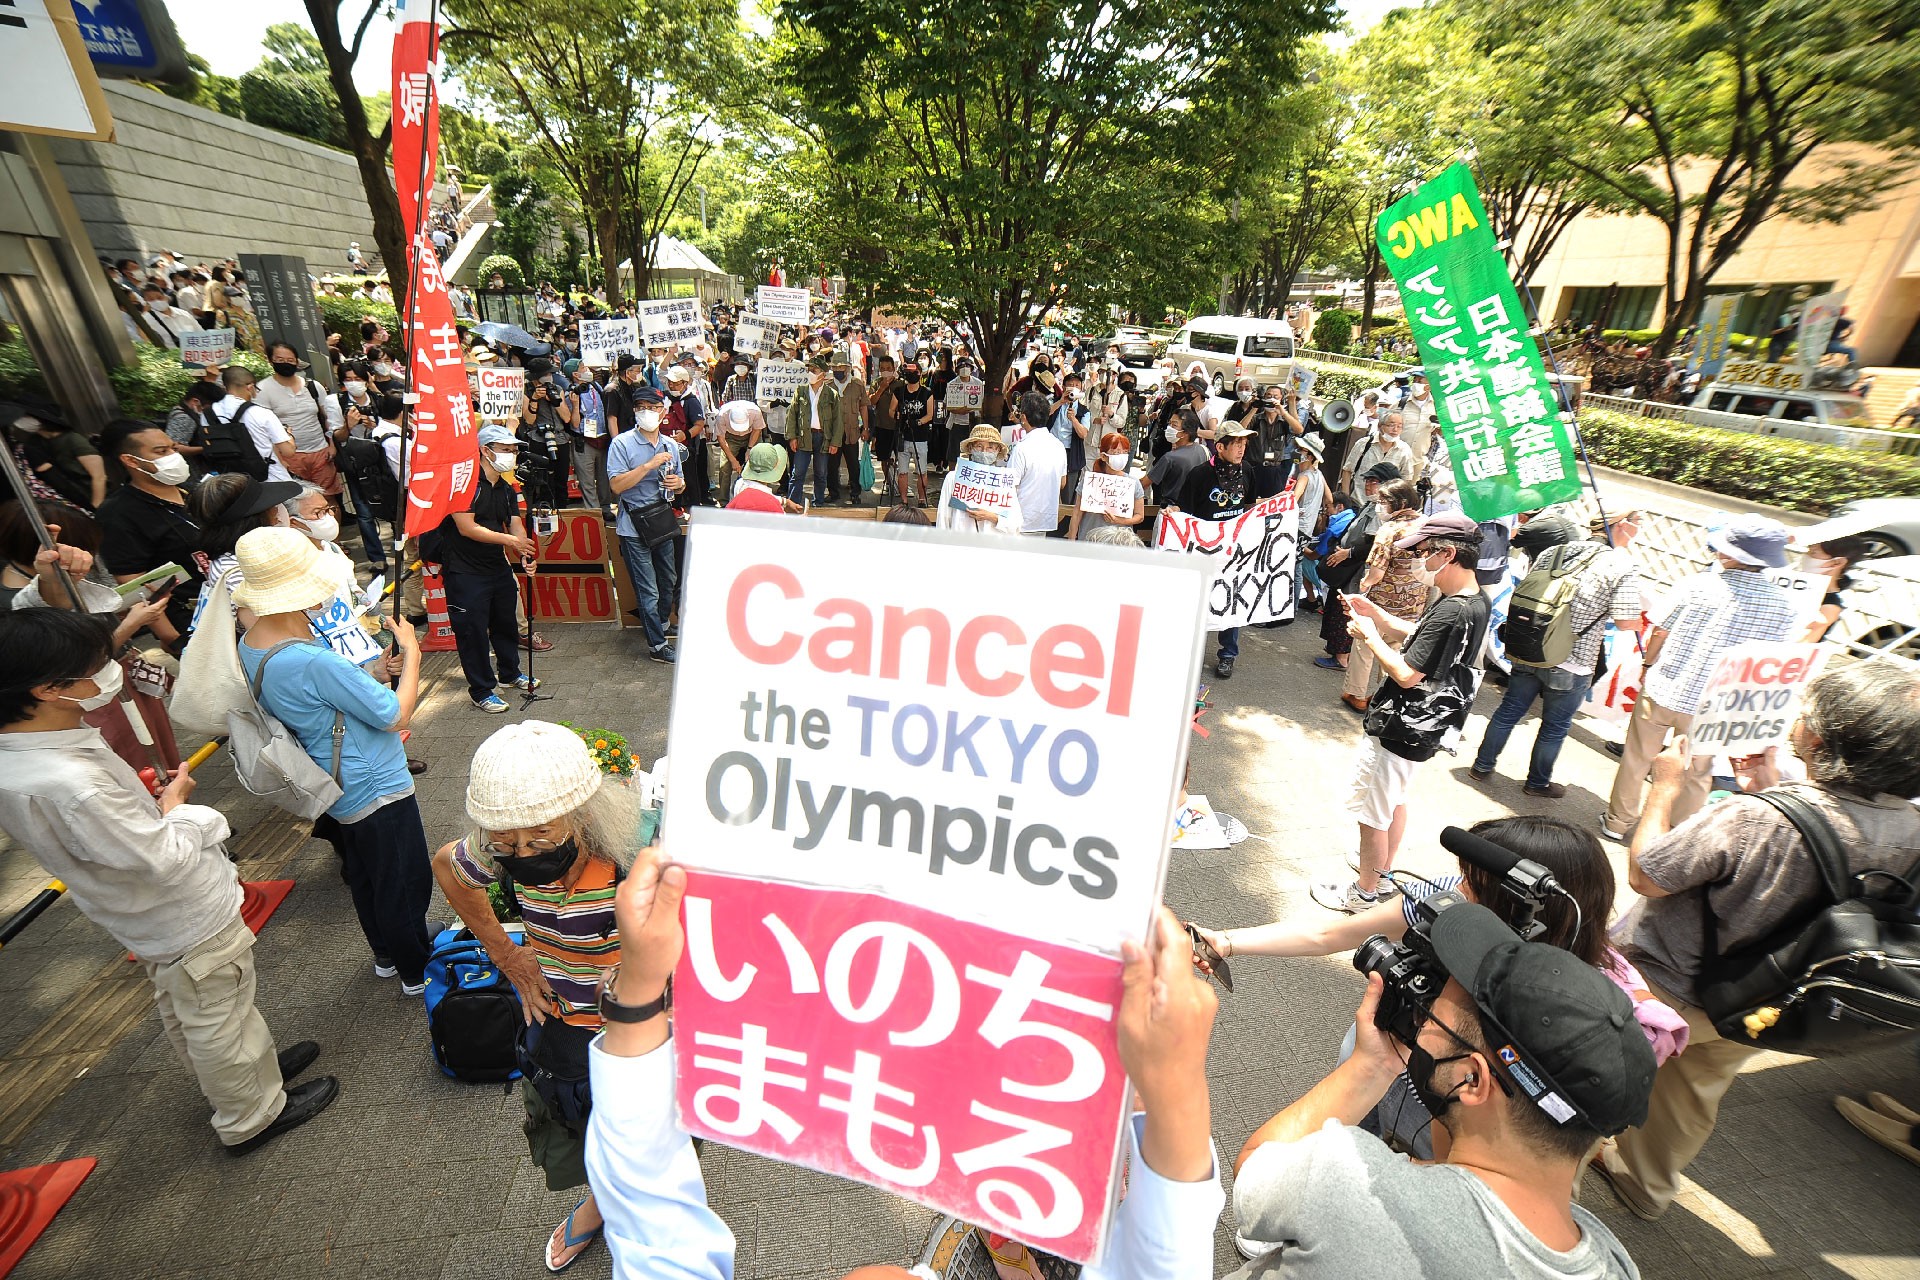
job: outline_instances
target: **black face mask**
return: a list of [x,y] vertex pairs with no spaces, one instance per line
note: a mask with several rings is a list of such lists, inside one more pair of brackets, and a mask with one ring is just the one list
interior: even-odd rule
[[274,373],[280,376],[292,376],[298,371],[299,365],[293,362],[278,361],[272,362],[271,367]]
[[496,864],[504,875],[518,884],[530,887],[550,885],[560,880],[577,860],[579,851],[576,840],[570,837],[550,852],[496,859]]

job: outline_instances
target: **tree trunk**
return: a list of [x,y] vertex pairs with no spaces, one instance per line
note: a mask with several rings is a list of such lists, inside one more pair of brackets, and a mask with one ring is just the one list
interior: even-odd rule
[[404,292],[407,284],[407,239],[386,153],[392,123],[380,139],[371,134],[361,97],[353,81],[353,59],[343,43],[339,22],[339,0],[307,0],[306,7],[326,59],[328,78],[342,114],[346,136],[359,169],[372,220],[373,233],[401,314],[405,314]]
[[606,293],[609,307],[619,307],[622,294],[619,278],[619,222],[617,210],[609,205],[602,204],[588,212],[593,221],[595,237],[599,247],[602,286]]
[[1650,349],[1650,359],[1657,361],[1666,358],[1675,343],[1681,325],[1682,307],[1694,290],[1694,282],[1689,278],[1686,294],[1681,295],[1679,278],[1681,273],[1683,218],[1677,218],[1667,224],[1668,246],[1665,319],[1661,329]]

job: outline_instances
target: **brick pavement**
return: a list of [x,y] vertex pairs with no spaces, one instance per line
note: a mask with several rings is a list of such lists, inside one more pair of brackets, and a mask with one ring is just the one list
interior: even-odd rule
[[[541,1243],[573,1199],[547,1190],[526,1155],[517,1096],[445,1080],[428,1063],[418,1005],[374,977],[327,847],[300,842],[285,872],[300,884],[261,936],[260,1003],[281,1044],[312,1036],[324,1045],[317,1068],[340,1076],[343,1096],[327,1114],[246,1160],[224,1157],[205,1122],[205,1106],[148,1013],[63,1089],[18,1136],[0,1138],[0,1167],[92,1154],[101,1166],[13,1275],[23,1280],[57,1277],[427,1277],[499,1279],[542,1276]],[[1880,1088],[1920,1101],[1920,1075],[1911,1048],[1845,1063],[1759,1058],[1729,1094],[1720,1129],[1693,1171],[1698,1181],[1661,1224],[1644,1224],[1620,1211],[1597,1179],[1588,1179],[1585,1200],[1621,1234],[1648,1277],[1920,1277],[1920,1173],[1858,1135],[1831,1110],[1832,1093]],[[1340,806],[1357,719],[1335,700],[1339,679],[1307,664],[1318,643],[1309,626],[1249,633],[1235,680],[1215,687],[1210,738],[1193,742],[1193,787],[1248,823],[1254,837],[1234,850],[1178,855],[1169,880],[1169,902],[1181,915],[1228,927],[1311,910],[1304,881],[1341,874],[1355,835]],[[1361,986],[1346,957],[1243,962],[1236,995],[1224,997],[1210,1060],[1216,1140],[1227,1161],[1252,1130],[1329,1070]],[[708,1145],[704,1161],[711,1198],[737,1235],[741,1277],[837,1277],[861,1262],[910,1260],[927,1232],[931,1215],[876,1191]],[[669,669],[646,662],[640,640],[603,629],[552,627],[558,647],[540,663],[554,697],[529,714],[608,726],[626,734],[648,763],[663,750]],[[105,936],[63,901],[0,957],[0,1090],[26,1066],[21,1054],[120,954]],[[1434,842],[1439,826],[1520,811],[1555,811],[1585,822],[1598,812],[1613,766],[1583,726],[1561,756],[1569,797],[1556,803],[1523,798],[1516,775],[1532,728],[1516,736],[1503,779],[1484,789],[1464,781],[1464,762],[1435,761],[1417,779],[1407,866],[1440,872],[1449,861]],[[433,657],[415,750],[434,766],[418,788],[432,839],[459,834],[466,758],[504,720],[469,710],[452,655]],[[280,829],[212,765],[197,797],[223,806],[239,831]],[[45,878],[18,851],[0,853],[0,913],[26,900]],[[608,1257],[596,1246],[570,1274],[605,1277]],[[1235,1265],[1228,1220],[1216,1235],[1219,1270]]]

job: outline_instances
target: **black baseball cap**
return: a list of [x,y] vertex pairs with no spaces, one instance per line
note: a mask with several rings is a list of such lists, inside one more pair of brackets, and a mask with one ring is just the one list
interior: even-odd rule
[[641,406],[658,407],[664,404],[664,398],[659,390],[648,384],[643,384],[630,392],[630,402],[637,407]]
[[1382,461],[1374,463],[1362,476],[1362,480],[1374,480],[1383,483],[1400,479],[1401,473],[1398,467],[1394,464]]
[[274,481],[262,482],[248,477],[245,485],[216,517],[225,523],[255,516],[299,496],[303,486],[297,481]]
[[645,361],[630,352],[623,352],[616,359],[616,373],[623,373],[632,368],[645,365]]
[[1628,996],[1603,973],[1562,948],[1524,941],[1489,909],[1474,903],[1456,903],[1437,914],[1430,932],[1435,955],[1474,1001],[1496,1069],[1552,1119],[1563,1125],[1578,1119],[1607,1137],[1645,1122],[1656,1068],[1655,1058]]

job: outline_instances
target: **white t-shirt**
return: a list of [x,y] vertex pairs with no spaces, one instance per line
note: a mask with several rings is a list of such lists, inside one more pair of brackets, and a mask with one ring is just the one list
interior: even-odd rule
[[[282,422],[272,411],[256,404],[246,406],[243,421],[256,448],[268,461],[268,481],[290,481],[292,477],[275,451],[275,446],[282,442],[291,442],[292,437]],[[215,405],[213,411],[222,422],[230,422],[245,402],[229,394]]]
[[1023,532],[1049,532],[1058,527],[1062,484],[1067,472],[1067,454],[1064,446],[1047,430],[1027,431],[1013,450],[1010,464],[1016,480]]

